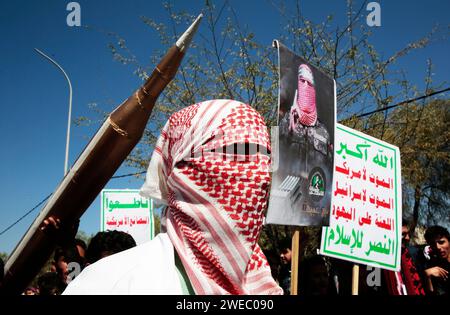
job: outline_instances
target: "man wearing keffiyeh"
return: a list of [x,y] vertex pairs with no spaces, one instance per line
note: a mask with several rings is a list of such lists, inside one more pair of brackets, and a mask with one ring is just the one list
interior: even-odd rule
[[[303,185],[302,196],[308,196],[310,204],[320,208],[331,198],[331,181],[333,161],[333,149],[332,140],[326,127],[320,120],[318,116],[316,98],[316,83],[311,68],[305,64],[300,64],[298,68],[297,85],[292,105],[289,112],[285,113],[280,122],[280,154],[293,158],[292,162],[288,163],[279,170],[279,176],[283,179],[290,175],[301,177],[303,181],[311,182],[311,188],[313,188],[313,184],[321,184],[317,191],[320,193],[311,194],[308,185]],[[312,175],[318,171],[322,180],[316,181]],[[294,204],[293,209],[298,209],[300,206]],[[311,224],[306,221],[301,224]],[[305,200],[301,201],[298,202],[305,204]],[[321,182],[326,179],[326,183]],[[307,220],[304,216],[303,220]]]
[[298,72],[298,86],[292,107],[291,106],[289,121],[290,119],[289,130],[294,131],[298,123],[299,123],[305,126],[313,126],[316,124],[317,120],[316,95],[314,79],[311,69],[305,64],[300,64]]
[[420,276],[420,274],[410,253],[409,248],[410,234],[408,223],[403,222],[402,227],[402,236],[401,259],[401,270],[398,272],[384,270],[384,273],[386,281],[387,290],[390,295],[425,295],[425,293]]
[[309,142],[313,148],[312,152],[317,152],[329,159],[332,155],[333,151],[331,146],[329,133],[324,125],[318,119],[316,99],[316,92],[315,83],[312,71],[309,66],[305,64],[300,64],[298,71],[298,77],[297,88],[295,92],[294,100],[289,113],[285,115],[281,123],[281,132],[285,134],[292,134],[294,140],[304,146]]
[[[282,294],[282,290],[272,278],[269,265],[257,242],[262,226],[270,182],[270,142],[266,126],[260,114],[248,105],[232,100],[213,100],[192,105],[172,115],[162,131],[149,165],[145,183],[141,189],[141,195],[158,200],[166,205],[162,220],[167,233],[161,233],[152,241],[121,253],[103,259],[88,267],[76,278],[66,294],[233,294]],[[88,274],[95,275],[97,281],[90,280]],[[98,289],[85,289],[90,285]]]

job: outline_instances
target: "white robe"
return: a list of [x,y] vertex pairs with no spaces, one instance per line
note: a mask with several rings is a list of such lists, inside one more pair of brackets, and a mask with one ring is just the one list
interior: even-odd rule
[[70,282],[63,294],[64,295],[167,295],[173,294],[178,295],[182,294],[182,286],[175,266],[174,253],[174,248],[167,234],[161,232],[151,241],[113,255],[108,256],[85,268],[74,280]]

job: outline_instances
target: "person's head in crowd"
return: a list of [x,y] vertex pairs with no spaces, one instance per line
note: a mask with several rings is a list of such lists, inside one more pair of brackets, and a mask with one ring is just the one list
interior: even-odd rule
[[449,242],[450,238],[449,231],[445,228],[441,226],[436,225],[428,228],[425,233],[425,239],[428,244],[431,248],[434,254],[441,259],[445,260],[450,261],[450,244]]
[[51,270],[56,272],[60,276],[62,283],[68,283],[68,276],[70,271],[69,266],[70,263],[74,263],[78,264],[80,270],[84,268],[85,262],[84,258],[80,256],[79,251],[75,243],[61,247],[57,247],[55,250],[53,266]]
[[86,254],[87,247],[86,243],[82,240],[77,238],[76,240],[75,238],[75,244],[78,250],[80,257],[85,258]]
[[23,295],[37,295],[39,294],[39,290],[33,287],[27,287],[23,293]]
[[317,255],[312,257],[305,260],[299,264],[299,294],[304,295],[310,296],[321,295],[337,295],[336,290],[334,286],[334,282],[330,276],[324,259],[321,256]]
[[114,254],[131,248],[136,246],[136,242],[131,235],[122,231],[116,231],[112,231],[98,232],[91,240],[87,249],[86,253],[86,257],[87,263],[91,264],[103,258]]
[[410,241],[410,232],[409,223],[407,220],[403,220],[402,223],[402,245],[404,246],[408,246]]
[[290,267],[292,256],[291,247],[291,243],[289,239],[288,239],[281,241],[280,252],[280,260],[283,265],[289,265]]
[[61,282],[61,278],[60,277],[57,273],[53,272],[49,272],[42,274],[37,280],[39,295],[59,295],[63,292],[65,285]]
[[281,241],[278,248],[279,256],[278,256],[280,263],[279,268],[278,281],[281,288],[282,288],[285,295],[290,295],[291,279],[291,262],[292,258],[291,243],[291,239],[287,238]]

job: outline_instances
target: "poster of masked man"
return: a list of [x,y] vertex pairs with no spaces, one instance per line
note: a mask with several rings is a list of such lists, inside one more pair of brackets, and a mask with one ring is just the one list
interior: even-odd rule
[[296,55],[276,40],[273,44],[278,47],[280,79],[279,90],[278,119],[279,134],[278,143],[278,167],[272,175],[272,184],[269,207],[267,214],[266,223],[273,224],[307,226],[311,225],[320,226],[329,224],[333,170],[334,133],[336,117],[335,84],[334,80],[302,58]]

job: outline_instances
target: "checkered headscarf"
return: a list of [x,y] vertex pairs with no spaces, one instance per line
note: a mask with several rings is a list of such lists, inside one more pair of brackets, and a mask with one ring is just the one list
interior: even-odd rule
[[[213,100],[192,105],[172,115],[163,130],[155,148],[141,192],[145,196],[163,200],[168,206],[165,219],[168,234],[185,268],[196,294],[282,294],[282,290],[273,280],[268,263],[257,242],[262,225],[270,181],[269,167],[270,157],[260,152],[264,148],[270,149],[269,136],[262,117],[248,105],[233,100]],[[259,151],[249,155],[244,152],[233,152],[234,144],[246,144],[259,146]]]
[[298,72],[298,82],[297,97],[291,109],[290,116],[290,130],[293,130],[295,127],[295,123],[299,121],[302,125],[309,126],[314,126],[317,120],[316,100],[315,85],[313,75],[311,69],[305,64],[300,64]]

